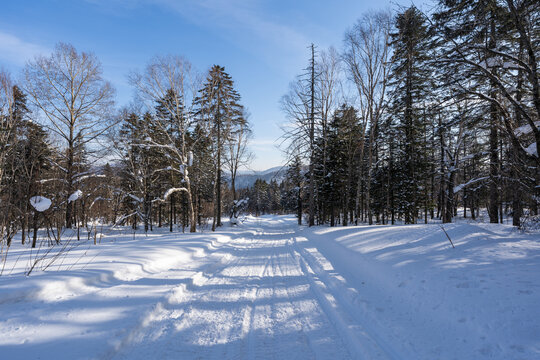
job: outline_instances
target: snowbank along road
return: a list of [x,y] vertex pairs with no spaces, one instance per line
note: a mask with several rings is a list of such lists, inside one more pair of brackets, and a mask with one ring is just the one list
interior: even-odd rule
[[540,249],[538,236],[517,234],[509,228],[469,224],[451,224],[448,229],[456,244],[455,252],[435,225],[420,226],[326,228],[302,229],[295,225],[295,218],[285,217],[248,218],[244,224],[215,233],[191,234],[111,235],[115,243],[84,249],[86,256],[95,259],[89,264],[66,271],[68,264],[79,262],[81,250],[73,251],[55,271],[37,273],[26,280],[17,275],[17,263],[13,274],[0,279],[0,353],[5,359],[61,358],[140,359],[504,359],[540,359],[539,293],[538,269]]

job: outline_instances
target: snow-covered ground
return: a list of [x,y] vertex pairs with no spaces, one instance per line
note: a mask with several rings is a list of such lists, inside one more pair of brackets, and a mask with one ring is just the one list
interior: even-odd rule
[[268,216],[248,219],[238,227],[226,227],[217,233],[172,234],[162,230],[146,235],[110,230],[99,245],[83,244],[58,257],[51,263],[49,258],[41,260],[28,278],[23,275],[29,267],[28,249],[13,245],[0,280],[0,359],[7,359],[315,359],[540,359],[540,234],[520,234],[509,226],[461,222],[444,226],[457,248],[452,248],[438,224],[420,225],[298,228],[292,216]]

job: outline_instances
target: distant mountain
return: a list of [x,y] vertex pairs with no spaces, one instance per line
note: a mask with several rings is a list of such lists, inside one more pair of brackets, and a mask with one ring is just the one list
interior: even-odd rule
[[235,185],[237,189],[247,188],[252,186],[258,178],[269,183],[269,182],[275,179],[278,183],[282,182],[284,178],[286,173],[287,167],[283,166],[278,166],[266,170],[260,171],[242,171],[237,174],[236,181]]

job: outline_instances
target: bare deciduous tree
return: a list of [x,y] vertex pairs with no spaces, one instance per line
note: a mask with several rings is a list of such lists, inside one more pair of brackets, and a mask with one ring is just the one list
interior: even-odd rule
[[[389,61],[390,56],[389,45],[392,16],[388,11],[366,13],[345,36],[345,46],[344,59],[347,65],[349,73],[357,89],[361,121],[360,128],[361,132],[359,153],[360,159],[364,159],[366,134],[369,130],[368,152],[366,202],[369,223],[372,223],[370,200],[370,181],[372,174],[373,148],[377,127],[386,106],[386,88],[390,70]],[[356,222],[360,216],[360,193],[364,179],[363,166],[359,166],[359,171],[356,204]]]
[[111,119],[111,108],[113,104],[114,90],[110,83],[103,79],[101,64],[93,53],[79,52],[70,44],[58,43],[50,56],[38,56],[27,64],[23,71],[24,79],[24,87],[31,100],[41,111],[48,121],[47,127],[64,142],[65,150],[63,171],[65,175],[66,196],[66,226],[71,227],[73,219],[73,203],[67,200],[75,190],[75,185],[81,174],[77,173],[75,161],[80,151],[104,133],[112,125],[107,121]]
[[245,109],[243,117],[245,121],[235,125],[235,126],[231,131],[230,137],[227,139],[226,144],[227,153],[225,157],[225,163],[230,173],[231,179],[231,185],[233,196],[233,200],[236,200],[236,189],[235,182],[237,173],[239,168],[250,164],[253,158],[253,153],[250,152],[248,148],[248,144],[252,136],[252,132],[248,122],[249,114]]

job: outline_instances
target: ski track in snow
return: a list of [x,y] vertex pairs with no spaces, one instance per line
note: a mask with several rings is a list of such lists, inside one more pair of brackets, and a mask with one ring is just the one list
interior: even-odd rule
[[144,239],[123,240],[106,248],[108,256],[100,255],[93,269],[37,273],[21,284],[18,277],[0,279],[0,306],[0,359],[373,359],[377,360],[420,359],[540,359],[540,327],[535,320],[540,291],[538,279],[527,275],[540,256],[540,243],[536,235],[518,235],[490,225],[453,224],[446,227],[457,242],[455,250],[451,250],[437,226],[320,228],[299,228],[292,217],[271,216],[261,219],[251,218],[241,226],[214,233],[177,235],[165,233],[150,235]]

